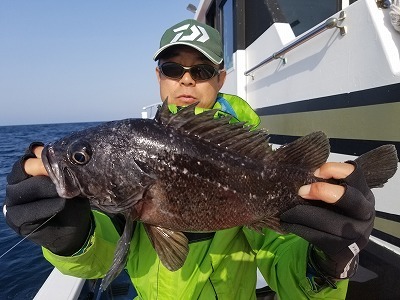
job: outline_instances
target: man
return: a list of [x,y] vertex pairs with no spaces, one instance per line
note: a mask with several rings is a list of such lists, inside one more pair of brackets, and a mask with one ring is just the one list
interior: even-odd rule
[[[255,299],[257,266],[272,289],[276,291],[281,299],[304,299],[308,298],[345,299],[348,278],[356,272],[358,253],[367,243],[374,219],[373,196],[366,184],[363,174],[354,162],[344,163],[327,163],[315,172],[318,177],[341,179],[341,185],[317,183],[301,187],[298,194],[307,200],[318,199],[343,210],[344,214],[338,213],[333,209],[314,206],[298,206],[282,214],[281,223],[283,228],[303,237],[292,234],[282,235],[265,228],[262,233],[239,227],[211,233],[187,233],[190,251],[183,267],[173,273],[163,266],[153,248],[141,223],[136,224],[126,268],[138,293],[140,299]],[[43,247],[44,256],[63,273],[84,278],[96,278],[103,277],[111,265],[116,245],[124,221],[116,216],[109,216],[97,211],[91,211],[87,199],[78,198],[66,200],[59,197],[50,179],[46,175],[40,156],[42,145],[34,142],[22,158],[16,163],[8,177],[6,200],[6,219],[11,228],[21,235],[27,235],[50,217],[55,216],[28,237]],[[223,113],[255,127],[259,124],[259,117],[244,100],[236,96],[219,93],[225,80],[226,74],[223,68],[223,58],[221,38],[217,30],[193,20],[186,20],[173,26],[165,32],[154,58],[158,63],[156,73],[160,86],[160,99],[168,99],[171,111],[198,101],[198,111],[216,107]],[[193,41],[190,37],[192,25],[206,33],[207,38]],[[354,207],[350,204],[355,202],[364,213],[362,217],[353,218],[351,212]]]

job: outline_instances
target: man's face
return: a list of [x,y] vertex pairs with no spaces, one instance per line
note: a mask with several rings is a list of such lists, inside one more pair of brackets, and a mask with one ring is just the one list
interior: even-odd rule
[[[162,74],[157,66],[156,71],[157,76],[160,86],[160,95],[163,102],[168,96],[168,103],[177,105],[178,106],[186,106],[195,102],[199,101],[198,106],[204,108],[211,108],[214,104],[217,95],[225,80],[226,72],[224,71],[210,79],[205,81],[194,81],[189,72],[185,72],[182,78],[178,79],[171,79]],[[215,65],[198,51],[190,47],[184,46],[175,46],[172,55],[168,55],[168,58],[161,58],[159,62],[160,65],[166,62],[174,62],[186,67],[190,67],[194,65],[203,64],[208,64],[213,66],[218,70],[218,66]]]

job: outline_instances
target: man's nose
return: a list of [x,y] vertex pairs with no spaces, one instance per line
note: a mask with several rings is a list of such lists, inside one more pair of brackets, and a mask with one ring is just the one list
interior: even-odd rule
[[189,72],[190,71],[185,70],[185,72],[180,80],[180,83],[184,85],[195,85],[196,83],[194,79],[192,78]]

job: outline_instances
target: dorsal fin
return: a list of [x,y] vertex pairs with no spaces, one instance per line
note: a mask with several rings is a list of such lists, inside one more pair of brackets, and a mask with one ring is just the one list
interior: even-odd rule
[[156,113],[155,121],[167,127],[172,127],[180,133],[190,136],[195,136],[201,139],[244,156],[259,160],[263,160],[273,150],[268,142],[268,135],[266,131],[262,130],[251,130],[251,127],[242,122],[236,123],[230,123],[231,117],[223,115],[216,118],[214,117],[219,110],[215,109],[208,110],[196,115],[195,108],[198,103],[194,103],[181,109],[175,114],[171,113],[168,107],[167,98]]
[[267,156],[268,161],[278,164],[287,164],[300,165],[312,171],[314,171],[327,161],[330,151],[330,146],[328,137],[322,131],[318,131],[299,138],[296,140],[279,148],[271,154],[273,156]]

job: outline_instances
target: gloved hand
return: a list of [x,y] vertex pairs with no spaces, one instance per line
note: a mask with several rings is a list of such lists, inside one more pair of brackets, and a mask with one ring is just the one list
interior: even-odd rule
[[28,239],[48,249],[57,255],[70,256],[80,250],[88,238],[92,226],[90,205],[88,200],[83,198],[65,199],[58,196],[55,185],[48,176],[31,176],[26,173],[24,169],[24,164],[27,159],[36,158],[33,149],[44,144],[35,142],[30,145],[24,156],[14,164],[11,172],[7,177],[7,182],[5,204],[3,210],[8,225],[16,232],[20,235],[25,236],[29,235]]
[[374,207],[375,199],[371,191],[366,182],[363,172],[356,162],[347,162],[355,165],[355,170],[348,176],[339,182],[345,187],[345,192],[341,198],[334,204],[321,203],[321,205],[299,205],[285,212],[281,216],[281,224],[283,229],[301,236],[312,244],[309,253],[309,262],[316,271],[321,275],[336,279],[348,278],[355,274],[358,263],[358,253],[367,245],[373,226],[375,211]]

